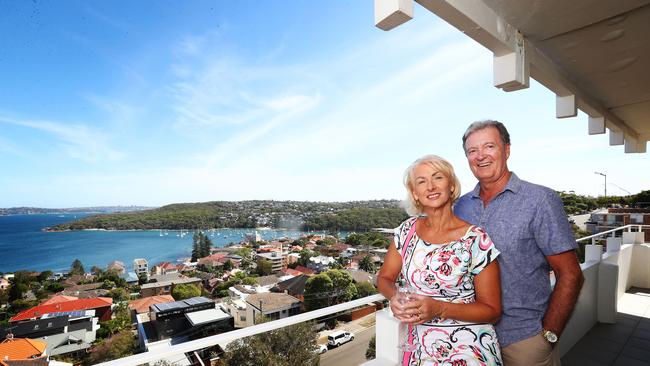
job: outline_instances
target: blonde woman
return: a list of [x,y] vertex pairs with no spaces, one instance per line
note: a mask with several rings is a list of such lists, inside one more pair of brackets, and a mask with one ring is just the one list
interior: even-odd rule
[[[489,237],[481,228],[469,224],[453,214],[452,205],[460,195],[460,185],[452,167],[446,160],[434,155],[427,155],[415,161],[405,172],[404,183],[408,193],[405,201],[410,218],[403,222],[395,231],[395,236],[378,276],[379,291],[389,300],[394,317],[408,325],[407,343],[411,346],[403,353],[402,365],[502,365],[499,346],[493,324],[501,315],[499,268],[496,258],[499,254]],[[405,303],[396,302],[397,289],[395,284],[400,273],[405,283],[416,291],[411,300]]]

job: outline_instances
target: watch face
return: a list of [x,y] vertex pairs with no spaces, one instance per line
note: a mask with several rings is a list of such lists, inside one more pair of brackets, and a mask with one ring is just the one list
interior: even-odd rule
[[544,336],[550,343],[554,343],[557,342],[558,338],[557,335],[550,331],[547,331]]

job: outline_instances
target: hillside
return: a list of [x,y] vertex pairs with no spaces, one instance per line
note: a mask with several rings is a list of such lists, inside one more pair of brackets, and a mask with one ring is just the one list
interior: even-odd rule
[[93,229],[122,230],[168,229],[173,230],[190,229],[233,228],[245,228],[264,227],[302,229],[306,230],[363,231],[376,227],[395,227],[408,216],[398,205],[400,201],[392,200],[378,200],[374,201],[332,202],[266,201],[218,201],[199,203],[181,203],[167,205],[159,208],[139,211],[96,215],[59,225],[47,229],[55,231]]

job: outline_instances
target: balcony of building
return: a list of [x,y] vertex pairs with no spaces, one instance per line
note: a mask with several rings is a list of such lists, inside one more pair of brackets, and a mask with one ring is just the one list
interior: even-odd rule
[[[649,365],[650,355],[650,244],[644,241],[644,230],[650,230],[650,225],[628,225],[580,239],[585,246],[585,261],[581,265],[585,280],[578,302],[558,345],[564,365]],[[131,366],[156,363],[162,360],[179,365],[205,365],[210,361],[199,356],[204,349],[226,348],[231,341],[299,323],[334,315],[375,302],[384,300],[380,294],[229,332],[170,346],[104,363],[102,366]],[[397,365],[399,358],[399,324],[387,308],[376,312],[374,325],[363,327],[363,331],[376,335],[376,359],[364,361],[360,349],[364,354],[368,341],[354,340],[359,343],[354,348],[347,345],[329,351],[321,356],[321,365],[332,365],[341,366],[362,364],[366,366]],[[342,325],[342,329],[350,329],[351,325]]]

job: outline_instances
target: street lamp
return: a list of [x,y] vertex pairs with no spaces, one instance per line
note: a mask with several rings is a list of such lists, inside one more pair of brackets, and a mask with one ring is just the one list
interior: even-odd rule
[[599,172],[594,172],[595,174],[603,176],[605,180],[604,191],[604,197],[607,197],[607,175],[603,173]]

